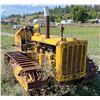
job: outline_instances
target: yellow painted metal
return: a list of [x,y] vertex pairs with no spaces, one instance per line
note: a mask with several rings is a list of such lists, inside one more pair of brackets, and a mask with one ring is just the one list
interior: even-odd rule
[[17,76],[22,70],[23,69],[19,66],[17,64],[14,68],[13,66],[13,71],[15,76]]
[[72,80],[79,79],[85,76],[86,74],[86,72],[82,73],[84,72],[79,72],[81,73],[75,74],[75,77],[72,76],[74,75],[68,75],[70,76],[60,78],[60,74],[59,77],[57,75],[56,79],[58,82],[71,81]]
[[21,76],[19,75],[22,70],[23,72],[23,70],[20,66],[16,65],[17,66],[13,67],[13,71],[14,75],[20,84],[25,90],[26,92],[28,89],[28,83],[26,81],[26,76]]
[[[51,37],[47,39],[46,37],[45,39],[45,35],[41,35],[38,33],[34,33],[34,36],[31,37],[31,40],[34,41],[41,43],[43,43],[55,46],[56,48],[56,55],[55,53],[56,59],[56,63],[55,61],[56,65],[55,67],[56,69],[56,77],[55,77],[57,81],[61,82],[62,81],[67,81],[72,80],[83,77],[86,73],[86,62],[87,46],[87,42],[83,40],[77,40],[74,38],[70,38],[68,37],[64,39],[67,41],[61,41],[61,37],[59,37],[51,36]],[[85,56],[83,64],[84,62],[84,70],[77,73],[72,74],[68,75],[64,76],[66,75],[63,75],[63,57],[64,49],[67,49],[67,53],[69,49],[69,47],[72,47],[72,59],[74,58],[73,51],[74,53],[74,46],[80,46],[78,45],[82,45],[82,49],[81,53],[80,58],[81,59],[82,59],[83,46],[85,46]],[[17,66],[18,67],[14,69],[14,74],[17,79],[19,82],[24,88],[26,91],[28,88],[28,84],[27,86],[26,78],[25,78],[18,76],[19,72],[23,69],[19,69],[21,68]],[[24,35],[23,30],[20,30],[18,34],[18,31],[15,35],[15,41],[16,45],[22,41],[20,40],[24,38]],[[42,65],[43,65],[43,63],[44,55],[42,51],[40,49],[40,53],[38,51],[38,46],[41,46],[37,44],[36,44],[35,48],[35,52],[40,54],[37,55],[39,55],[39,64]],[[51,52],[47,52],[46,50],[45,55],[46,57],[49,65],[51,65],[53,60],[52,59],[53,54]],[[70,64],[71,62],[71,68],[72,68],[73,63],[73,62],[71,59]],[[28,81],[31,81],[32,80],[30,75],[27,75],[30,77]],[[82,60],[81,60],[80,61],[80,66],[82,66]],[[78,61],[78,57],[76,57],[77,61],[76,59],[76,64]],[[78,53],[78,49],[77,48],[76,54]],[[67,57],[68,59],[68,55],[66,55]],[[72,73],[72,69],[71,70],[71,74]]]
[[[46,40],[45,35],[39,35],[41,34],[37,32],[33,34],[35,35],[31,37],[31,40],[34,41],[42,43],[46,43],[47,44],[56,46],[57,42],[61,41],[61,37],[53,36],[54,35],[50,36],[51,37],[47,39]],[[25,38],[24,33],[24,29],[22,29],[18,30],[15,34],[15,43],[17,46],[19,42],[19,40],[21,45],[21,41]],[[76,39],[68,37],[67,36],[66,41],[73,41]],[[28,32],[26,32],[26,36],[28,39]]]
[[21,29],[17,31],[14,36],[15,40],[15,45],[17,46],[19,43],[19,41],[21,45],[21,41],[24,37],[24,33],[23,29]]
[[[56,45],[60,40],[61,42],[61,37],[57,37],[52,35],[50,38],[45,38],[45,35],[37,35],[39,36],[35,35],[31,37],[31,40],[34,41],[47,44],[56,46]],[[67,37],[66,40],[67,41],[75,41],[75,38],[71,38]],[[35,33],[33,34],[37,34],[39,33]]]
[[[60,82],[63,81],[72,80],[83,77],[86,73],[86,56],[87,52],[86,54],[87,48],[87,41],[78,41],[74,42],[76,41],[72,42],[64,42],[62,41],[58,43],[56,47],[56,80]],[[72,47],[72,53],[73,51],[73,46],[75,46],[79,47],[80,45],[85,47],[85,52],[84,56],[85,54],[84,62],[82,63],[81,60],[80,61],[81,64],[83,64],[84,64],[83,68],[84,66],[84,70],[83,71],[75,72],[77,73],[72,73],[72,68],[71,70],[71,74],[67,75],[63,75],[63,67],[67,67],[65,66],[67,65],[63,64],[63,56],[66,55],[68,58],[68,53],[69,47]],[[64,47],[67,51],[67,56],[65,53],[64,55]],[[71,69],[72,67],[73,60],[70,61],[71,64]],[[80,56],[81,58],[79,58],[82,59],[83,55],[82,52]],[[72,60],[74,58],[73,53],[71,57],[72,57]],[[77,59],[76,65],[78,61],[78,58],[79,56],[76,57]],[[83,51],[84,50],[80,51],[83,52]],[[77,50],[76,54],[78,52]],[[68,63],[67,60],[66,62]],[[70,67],[70,66],[66,66],[69,67]]]
[[40,36],[40,33],[34,33],[35,38],[36,37]]
[[28,40],[30,36],[29,37],[29,33],[31,36],[32,34],[27,32],[26,33],[24,29],[21,29],[17,31],[14,36],[16,48],[17,51],[21,51],[22,41],[25,40],[25,33]]
[[38,49],[39,48],[35,47],[34,52],[37,53],[38,53]]
[[59,42],[56,48],[56,78],[59,82],[63,77],[62,70],[62,49],[61,44],[62,46],[63,42]]
[[[45,56],[47,60],[48,65],[51,66],[52,66],[54,62],[54,57],[55,57],[54,53],[50,51],[51,52],[47,52],[46,50],[45,55]],[[55,66],[53,66],[53,67],[54,67]]]
[[47,50],[45,53],[45,57],[47,58],[49,53]]
[[33,80],[31,74],[28,73],[26,76],[26,81],[28,82],[32,82]]
[[39,32],[40,31],[40,27],[39,23],[36,23],[34,26],[34,30],[35,32]]
[[88,45],[87,47],[88,42],[86,41],[85,45],[87,46],[85,46],[86,50],[85,53],[86,51],[85,55],[85,59],[84,64],[85,65],[84,70],[86,73],[86,64],[87,52],[88,48],[87,50]]
[[39,24],[38,23],[34,25],[34,29],[37,30],[39,29]]
[[39,49],[40,45],[39,43],[36,43],[34,47],[33,45],[34,51],[35,53],[39,53]]
[[44,56],[43,51],[44,50],[40,49],[39,58],[39,62],[40,66],[43,66],[44,62],[43,59],[44,61]]
[[21,36],[19,35],[15,35],[15,45],[20,48],[21,46]]
[[49,52],[47,57],[48,59],[48,65],[51,66],[52,66],[52,65],[54,61],[54,56],[53,58],[54,54],[51,52]]

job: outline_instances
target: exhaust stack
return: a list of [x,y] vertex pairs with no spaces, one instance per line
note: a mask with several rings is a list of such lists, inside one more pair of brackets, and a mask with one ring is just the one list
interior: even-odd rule
[[49,27],[50,29],[49,24],[49,10],[48,6],[45,6],[44,9],[44,15],[46,20],[46,24],[45,29],[46,27],[46,38],[50,38],[50,31]]

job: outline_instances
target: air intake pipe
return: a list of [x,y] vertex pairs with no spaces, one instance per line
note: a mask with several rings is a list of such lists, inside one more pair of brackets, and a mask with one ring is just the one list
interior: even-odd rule
[[46,22],[45,29],[46,27],[46,35],[45,33],[46,37],[46,38],[50,38],[50,31],[49,27],[50,29],[49,22],[49,10],[48,6],[45,6],[44,9],[44,14]]

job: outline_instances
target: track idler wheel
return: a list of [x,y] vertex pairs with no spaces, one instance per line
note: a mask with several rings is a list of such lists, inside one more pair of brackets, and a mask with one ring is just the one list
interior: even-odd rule
[[92,79],[93,77],[94,79],[96,75],[96,71],[98,68],[95,64],[93,60],[88,58],[87,59],[86,63],[87,69],[86,68],[87,74],[87,78]]
[[97,67],[92,59],[87,58],[86,63],[86,73],[85,77],[82,78],[82,84],[85,84],[90,82],[94,80],[92,79],[95,79],[97,69],[99,68]]

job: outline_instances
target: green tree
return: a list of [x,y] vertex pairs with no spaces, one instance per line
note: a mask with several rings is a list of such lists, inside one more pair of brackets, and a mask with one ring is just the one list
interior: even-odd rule
[[97,18],[100,19],[100,12],[97,13]]
[[62,18],[65,19],[71,19],[72,16],[69,12],[68,14],[64,14]]
[[50,17],[50,21],[53,22],[55,22],[56,16],[52,15]]
[[88,18],[88,14],[86,9],[82,6],[74,6],[72,9],[72,16],[74,21],[76,22],[81,21],[83,24]]
[[97,12],[95,10],[91,10],[89,14],[90,15],[90,19],[94,19],[97,18]]
[[58,18],[54,21],[59,22],[61,22],[62,19],[60,18]]

